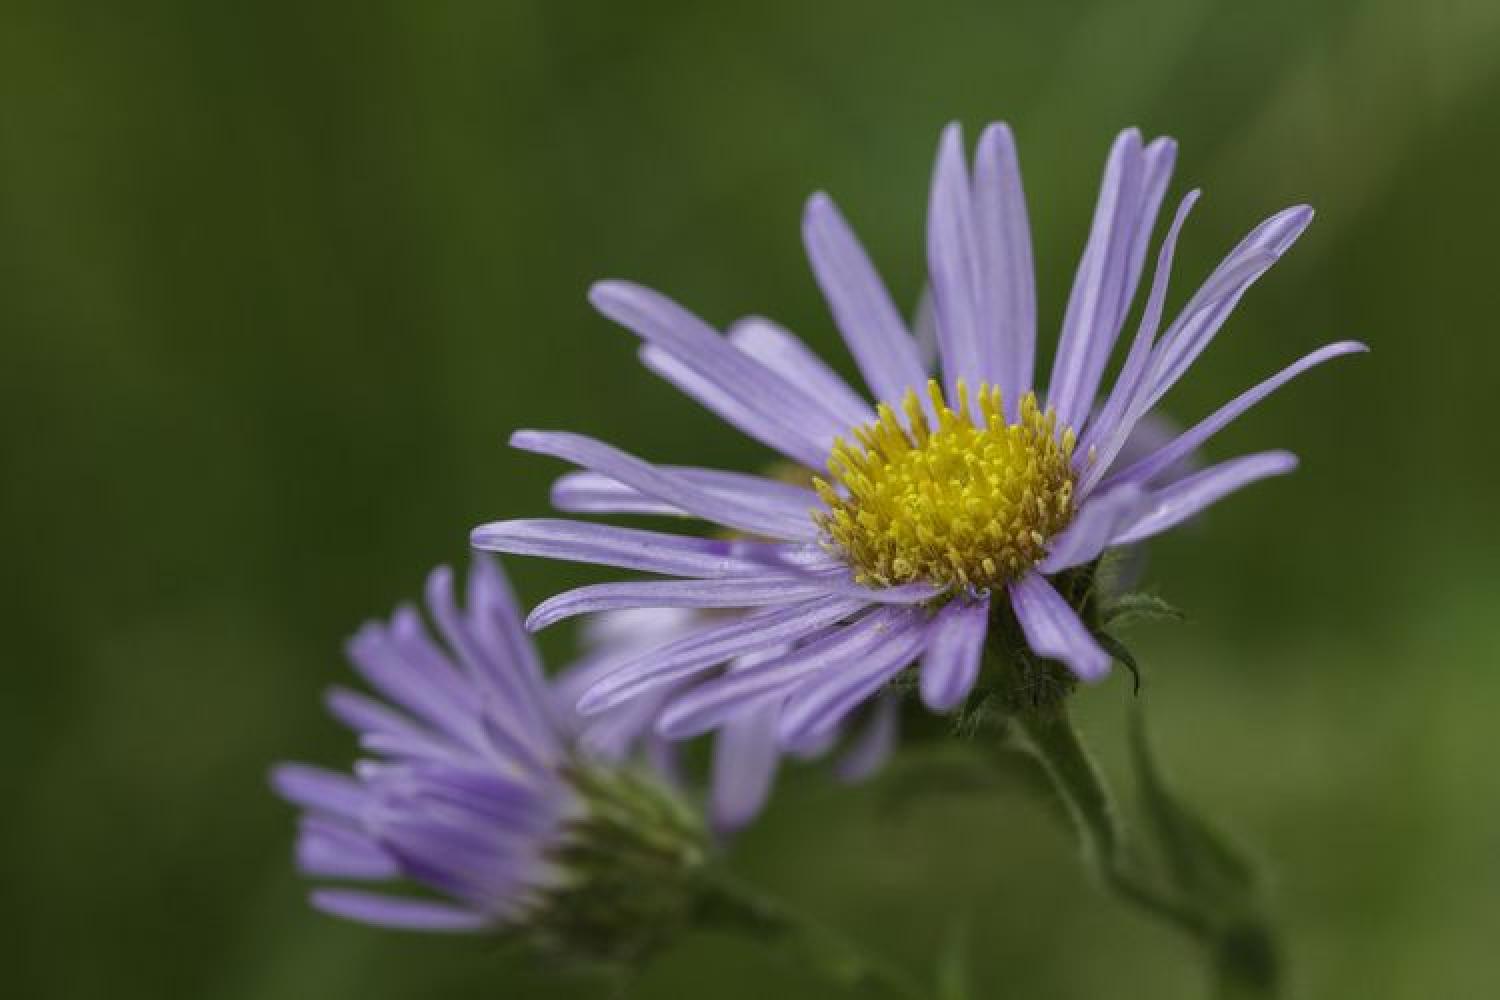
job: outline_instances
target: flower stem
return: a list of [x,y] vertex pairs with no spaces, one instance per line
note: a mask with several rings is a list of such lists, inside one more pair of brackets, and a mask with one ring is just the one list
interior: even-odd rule
[[903,971],[860,949],[843,935],[738,880],[722,870],[714,871],[704,886],[700,914],[704,926],[745,934],[791,956],[835,988],[856,996],[912,999],[925,998],[929,993]]
[[1207,950],[1213,972],[1216,997],[1241,999],[1274,997],[1277,993],[1275,953],[1270,931],[1261,920],[1243,912],[1221,913],[1214,900],[1191,898],[1161,886],[1142,871],[1127,847],[1106,782],[1084,748],[1063,702],[1017,713],[1012,719],[1049,778],[1053,787],[1074,820],[1088,861],[1106,887],[1124,900],[1189,935]]

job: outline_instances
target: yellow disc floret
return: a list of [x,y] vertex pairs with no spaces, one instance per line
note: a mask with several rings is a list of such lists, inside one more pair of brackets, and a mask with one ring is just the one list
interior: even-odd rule
[[888,404],[879,405],[877,422],[853,430],[854,441],[837,440],[827,466],[834,482],[813,481],[828,510],[813,515],[832,543],[849,560],[859,582],[871,586],[890,586],[922,581],[947,586],[993,587],[1017,580],[1043,557],[1048,539],[1064,527],[1073,515],[1072,429],[1057,430],[1054,411],[1042,412],[1032,392],[1021,398],[1016,422],[1006,422],[999,389],[985,384],[978,386],[978,416],[971,414],[967,386],[957,382],[957,411],[949,407],[936,380],[926,387],[936,419],[930,418],[916,394],[909,390],[902,402],[904,422]]

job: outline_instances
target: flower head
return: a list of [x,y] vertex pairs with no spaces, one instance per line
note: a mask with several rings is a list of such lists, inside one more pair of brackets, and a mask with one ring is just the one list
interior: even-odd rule
[[1107,547],[1129,545],[1168,530],[1246,484],[1294,469],[1292,454],[1270,450],[1187,472],[1184,461],[1225,426],[1303,370],[1364,346],[1342,341],[1313,352],[1142,456],[1129,455],[1131,438],[1219,332],[1242,295],[1296,240],[1313,216],[1304,205],[1283,210],[1251,230],[1172,319],[1164,324],[1166,290],[1178,236],[1198,193],[1183,198],[1161,244],[1137,328],[1109,390],[1103,382],[1145,268],[1152,231],[1173,170],[1175,143],[1126,130],[1111,148],[1092,226],[1062,320],[1059,344],[1045,391],[1035,383],[1036,308],[1026,207],[1011,131],[998,123],[982,132],[971,171],[957,126],[944,131],[932,183],[927,232],[928,280],[941,372],[931,384],[918,346],[868,257],[830,198],[815,194],[805,210],[804,237],[812,269],[875,403],[868,402],[793,335],[765,319],[741,320],[725,336],[659,293],[623,281],[597,284],[590,299],[601,312],[641,337],[643,363],[740,430],[822,477],[813,490],[764,477],[646,462],[598,441],[568,433],[520,431],[512,444],[581,466],[554,486],[553,503],[565,512],[688,515],[716,525],[729,536],[712,539],[570,521],[510,521],[477,528],[472,539],[481,548],[604,564],[675,578],[595,585],[561,594],[537,607],[527,623],[536,629],[572,615],[634,607],[738,608],[738,618],[618,664],[581,696],[582,711],[600,711],[671,688],[657,728],[674,739],[719,726],[750,703],[775,706],[777,739],[788,749],[815,745],[909,665],[918,662],[921,698],[935,711],[953,710],[980,678],[984,650],[1016,641],[1040,662],[1053,661],[1084,681],[1103,677],[1112,661],[1086,620],[1090,567]]
[[389,621],[368,623],[349,643],[350,660],[387,702],[339,688],[329,694],[331,713],[358,733],[366,757],[348,775],[300,764],[281,765],[271,775],[277,793],[304,809],[297,845],[298,866],[313,878],[362,882],[405,881],[427,891],[419,895],[392,895],[345,888],[316,889],[311,900],[318,909],[365,923],[413,929],[452,931],[509,930],[542,945],[593,958],[620,958],[647,949],[687,918],[694,881],[709,846],[696,813],[658,777],[619,762],[629,747],[598,755],[580,750],[576,716],[544,676],[534,649],[523,631],[506,581],[492,561],[479,557],[470,572],[466,608],[455,601],[451,573],[441,567],[428,578],[427,605],[443,643],[434,640],[414,607],[402,606]]

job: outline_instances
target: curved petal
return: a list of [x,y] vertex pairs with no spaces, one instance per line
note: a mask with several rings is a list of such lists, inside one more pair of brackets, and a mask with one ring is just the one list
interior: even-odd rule
[[872,263],[830,197],[820,191],[808,200],[803,219],[803,237],[811,267],[847,346],[876,400],[897,404],[909,389],[920,393],[929,378],[918,357],[916,345]]
[[1341,356],[1368,351],[1368,346],[1356,341],[1344,341],[1331,344],[1312,352],[1275,375],[1242,394],[1153,454],[1112,475],[1101,485],[1101,489],[1109,489],[1124,482],[1148,483],[1199,448],[1216,433],[1273,392],[1305,371],[1317,365]]
[[1152,363],[1148,380],[1149,388],[1141,404],[1142,410],[1151,408],[1186,371],[1213,339],[1243,295],[1293,244],[1312,221],[1313,210],[1306,206],[1294,206],[1273,216],[1251,231],[1215,270],[1203,286],[1201,305],[1212,298],[1213,304],[1206,308],[1196,308],[1193,300],[1163,337]]
[[1100,680],[1110,669],[1111,657],[1096,641],[1076,613],[1046,579],[1037,573],[1031,573],[1009,587],[1012,606],[1030,648],[1041,656],[1059,661],[1083,681]]
[[958,706],[969,694],[980,670],[984,643],[988,629],[990,598],[986,595],[974,601],[953,600],[939,613],[931,627],[932,637],[921,665],[919,688],[923,703],[936,712],[948,712]]
[[588,613],[650,607],[739,608],[785,604],[828,595],[828,583],[815,577],[783,574],[767,574],[714,580],[629,581],[586,586],[563,592],[538,605],[527,618],[526,627],[532,631],[538,631],[566,618]]
[[1185,478],[1153,494],[1151,509],[1121,531],[1112,543],[1121,545],[1133,544],[1174,527],[1233,492],[1262,479],[1291,472],[1299,464],[1296,456],[1286,451],[1271,451],[1241,457],[1217,464]]

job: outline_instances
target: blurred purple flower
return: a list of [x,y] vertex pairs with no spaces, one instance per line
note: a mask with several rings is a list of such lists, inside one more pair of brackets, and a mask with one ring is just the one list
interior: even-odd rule
[[368,882],[407,880],[438,895],[422,898],[343,888],[314,890],[312,905],[331,914],[375,925],[426,930],[471,931],[524,922],[549,895],[577,878],[559,859],[590,810],[590,793],[577,780],[583,764],[621,762],[635,743],[599,747],[597,757],[579,749],[580,717],[543,674],[536,651],[522,627],[508,582],[492,559],[477,555],[468,578],[466,607],[455,600],[453,574],[444,566],[430,573],[425,601],[442,642],[434,640],[416,607],[403,604],[387,622],[369,622],[348,643],[348,658],[384,701],[344,688],[333,688],[326,700],[331,713],[357,733],[366,757],[347,774],[301,764],[281,764],[272,773],[272,785],[283,798],[304,809],[295,853],[300,870],[314,878]]
[[873,407],[796,337],[765,319],[742,320],[723,335],[669,299],[636,284],[604,281],[590,291],[595,308],[643,338],[643,363],[734,426],[807,468],[829,470],[815,490],[767,478],[700,468],[654,465],[586,436],[560,432],[518,431],[513,445],[580,465],[553,488],[554,504],[567,512],[692,516],[730,530],[735,539],[712,539],[563,520],[502,521],[475,529],[479,548],[607,565],[677,578],[588,586],[553,597],[533,611],[527,626],[537,629],[574,615],[641,607],[741,609],[736,618],[616,663],[581,695],[580,709],[591,714],[669,692],[656,725],[663,736],[680,739],[723,725],[752,705],[768,705],[782,748],[814,748],[903,669],[918,660],[921,699],[935,712],[952,711],[975,685],[989,628],[1007,604],[1029,648],[1087,681],[1104,677],[1112,660],[1052,580],[1093,562],[1107,547],[1132,544],[1174,527],[1233,491],[1296,466],[1287,451],[1258,452],[1185,474],[1180,463],[1229,423],[1307,368],[1365,347],[1348,341],[1322,347],[1240,395],[1203,420],[1138,459],[1119,460],[1132,434],[1214,338],[1243,294],[1293,243],[1313,217],[1305,205],[1281,211],[1249,232],[1163,330],[1166,288],[1179,232],[1199,192],[1184,197],[1161,245],[1139,325],[1109,392],[1100,387],[1142,275],[1150,238],[1175,160],[1175,143],[1125,130],[1111,148],[1092,227],[1071,291],[1043,407],[1035,386],[1036,312],[1029,229],[1014,145],[1008,127],[995,123],[982,132],[971,172],[957,125],[944,131],[933,178],[928,219],[929,286],[943,380],[930,382],[916,342],[867,255],[829,197],[815,194],[805,210],[804,237],[812,267],[850,352],[878,406]]

